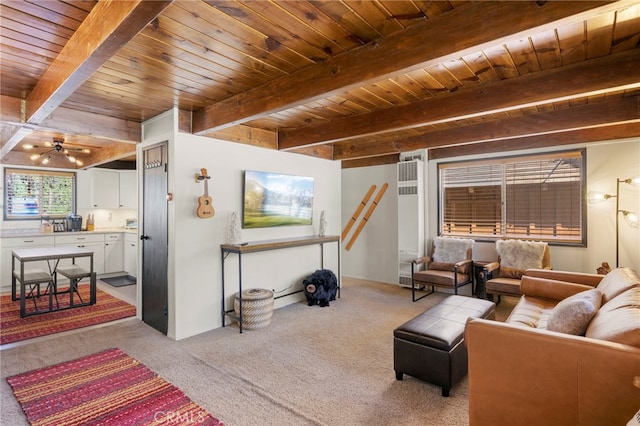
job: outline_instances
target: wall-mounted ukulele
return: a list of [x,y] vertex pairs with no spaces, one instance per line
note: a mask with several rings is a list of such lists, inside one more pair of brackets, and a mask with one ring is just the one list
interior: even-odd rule
[[208,181],[210,178],[207,173],[207,169],[203,168],[202,167],[200,175],[196,174],[196,182],[204,181],[204,194],[198,197],[198,206],[196,212],[197,216],[201,218],[211,218],[215,215],[215,211],[212,204],[212,199],[208,193]]

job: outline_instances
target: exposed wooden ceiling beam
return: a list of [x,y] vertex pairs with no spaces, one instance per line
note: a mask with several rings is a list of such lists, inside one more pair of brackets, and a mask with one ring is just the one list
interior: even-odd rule
[[38,127],[39,130],[46,130],[59,131],[68,133],[79,134],[126,143],[139,143],[142,139],[142,127],[141,123],[84,111],[73,110],[59,106],[55,111],[46,118]]
[[202,134],[245,122],[272,113],[294,107],[384,79],[481,50],[487,47],[499,45],[509,37],[525,37],[525,31],[542,31],[556,27],[569,17],[585,19],[614,9],[610,2],[472,2],[427,22],[423,25],[416,25],[378,41],[373,42],[347,53],[333,57],[252,90],[238,94],[194,113],[193,133]]
[[136,144],[129,144],[122,143],[118,144],[112,144],[102,149],[93,151],[89,157],[83,159],[84,163],[83,168],[86,168],[90,166],[95,166],[124,158],[129,156],[136,155]]
[[[26,99],[26,104],[21,113],[21,122],[31,125],[39,125],[72,94],[105,62],[162,12],[173,0],[152,1],[136,0],[125,1],[105,0],[98,2],[54,60]],[[18,138],[16,133],[3,145],[2,157],[23,138]]]
[[612,126],[593,128],[550,134],[543,137],[536,136],[463,145],[432,149],[428,150],[429,160],[433,160],[463,156],[505,152],[517,150],[542,148],[549,147],[626,139],[638,138],[638,123],[626,123]]
[[[531,149],[606,141],[637,138],[638,124],[634,123],[629,123],[605,127],[583,129],[560,133],[551,134],[540,137],[536,136],[461,145],[432,149],[428,149],[429,160],[448,159],[462,156],[506,152],[518,150]],[[342,160],[342,168],[366,167],[387,164],[393,164],[399,162],[399,154],[388,154],[379,156],[346,160]]]
[[283,150],[302,146],[322,143],[343,141],[352,138],[379,134],[518,109],[615,91],[638,88],[640,84],[637,71],[640,67],[640,49],[634,49],[620,54],[592,60],[506,80],[499,81],[475,88],[391,109],[382,110],[352,117],[343,117],[318,126],[283,131],[279,132],[279,148]]
[[348,160],[342,160],[341,167],[343,169],[374,166],[389,164],[396,164],[399,160],[399,154],[390,154],[383,156],[379,156],[367,158]]
[[459,144],[465,144],[546,135],[552,133],[571,131],[579,129],[617,125],[624,123],[640,122],[640,95],[635,97],[619,98],[597,101],[592,104],[580,105],[553,111],[547,111],[490,121],[437,131],[433,131],[420,136],[391,141],[386,140],[367,143],[348,143],[334,144],[334,159],[338,160],[409,151],[419,149],[441,147]]
[[163,11],[172,1],[153,1],[135,0],[125,1],[108,0],[98,2],[51,64],[38,83],[27,97],[27,101],[25,123],[38,124],[80,87],[92,74]]

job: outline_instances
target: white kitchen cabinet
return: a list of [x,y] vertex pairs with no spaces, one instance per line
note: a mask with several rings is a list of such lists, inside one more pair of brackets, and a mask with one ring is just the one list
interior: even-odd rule
[[138,240],[137,234],[125,233],[124,261],[125,265],[124,269],[129,275],[133,276],[137,276],[138,252],[138,248],[137,244]]
[[119,172],[119,207],[123,209],[131,209],[133,210],[137,209],[137,174],[135,170],[125,170]]
[[77,195],[78,207],[91,209],[95,208],[106,209],[137,209],[137,175],[135,170],[126,170],[122,171],[96,168],[77,172]]
[[111,209],[115,209],[119,208],[119,175],[118,171],[93,169],[91,170],[92,176],[92,208]]
[[[54,236],[49,236],[17,237],[2,238],[1,265],[1,272],[0,276],[1,286],[10,288],[12,272],[11,268],[12,262],[12,250],[18,248],[32,248],[53,247],[55,243]],[[40,262],[29,262],[29,268],[41,268],[48,271],[48,266],[46,261]]]
[[[80,234],[75,234],[55,235],[55,246],[68,246],[85,248],[94,252],[93,261],[94,262],[93,269],[98,275],[105,272],[105,243],[104,234],[98,234],[82,233]],[[90,262],[89,258],[81,258],[77,260],[77,264],[87,269],[90,268],[89,262]],[[64,259],[60,261],[61,266],[71,264],[71,259]]]
[[124,241],[121,233],[109,233],[104,235],[104,272],[107,273],[118,272],[123,271],[124,265]]

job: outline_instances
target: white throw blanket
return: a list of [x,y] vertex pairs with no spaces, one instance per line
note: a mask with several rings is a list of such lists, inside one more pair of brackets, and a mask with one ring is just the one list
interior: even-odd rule
[[470,239],[452,238],[444,237],[436,237],[434,240],[434,247],[435,249],[433,259],[435,262],[448,263],[455,263],[466,259],[468,249],[473,248],[474,240]]
[[496,248],[501,260],[500,261],[501,266],[521,270],[525,270],[531,268],[542,268],[542,261],[547,243],[543,242],[515,240],[498,240],[496,243]]

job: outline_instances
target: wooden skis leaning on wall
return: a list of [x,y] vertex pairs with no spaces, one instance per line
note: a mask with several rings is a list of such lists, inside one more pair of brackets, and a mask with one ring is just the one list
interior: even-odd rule
[[366,224],[373,213],[379,202],[382,198],[388,186],[385,182],[378,192],[373,202],[369,208],[360,222],[356,230],[349,241],[346,247],[347,252],[352,247],[360,233]]
[[342,233],[341,237],[341,241],[344,241],[347,235],[350,231],[352,227],[355,223],[360,214],[368,202],[376,188],[376,184],[370,186],[370,188],[359,205],[348,223]]

